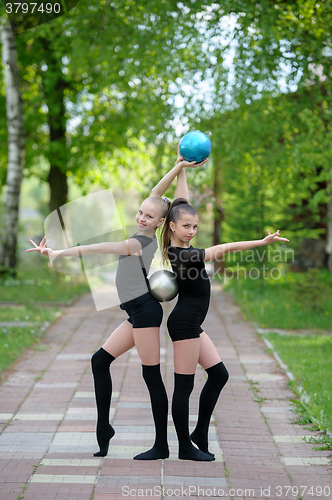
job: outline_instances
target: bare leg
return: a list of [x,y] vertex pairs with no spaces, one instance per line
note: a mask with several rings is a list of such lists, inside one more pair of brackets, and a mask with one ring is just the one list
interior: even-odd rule
[[204,331],[200,335],[200,348],[199,352],[198,363],[205,369],[209,368],[222,361],[216,348],[211,340],[208,335]]
[[204,452],[213,456],[208,450],[208,430],[211,417],[221,391],[228,379],[229,375],[214,345],[211,340],[204,331],[200,336],[200,352],[198,362],[206,370],[208,377],[206,382],[201,392],[199,403],[199,411],[197,424],[195,429],[191,435],[191,440]]
[[126,320],[117,328],[112,333],[103,345],[102,348],[110,354],[116,358],[123,354],[133,347],[135,344],[132,324]]
[[133,337],[136,348],[141,360],[143,365],[155,365],[160,363],[160,344],[159,327],[151,327],[149,328],[137,328],[133,329]]
[[173,419],[179,442],[179,458],[198,461],[213,461],[213,457],[199,450],[192,445],[189,434],[189,400],[194,384],[194,377],[200,351],[200,338],[189,339],[173,342],[174,356],[175,379],[172,406],[172,411]]
[[151,449],[134,457],[137,460],[153,460],[167,458],[169,454],[167,439],[167,432],[168,400],[167,395],[160,371],[160,347],[159,328],[155,327],[148,328],[134,329],[134,335],[135,345],[142,362],[143,376],[150,394],[151,404],[156,433],[155,443]]

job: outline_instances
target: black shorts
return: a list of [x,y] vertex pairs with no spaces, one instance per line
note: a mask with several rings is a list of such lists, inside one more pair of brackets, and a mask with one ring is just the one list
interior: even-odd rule
[[139,328],[160,327],[162,321],[163,315],[163,310],[161,305],[155,298],[150,295],[150,293],[147,293],[139,297],[120,305],[121,309],[126,311],[129,317],[127,321],[131,323],[134,328]]
[[167,326],[172,342],[176,341],[190,339],[199,338],[200,334],[204,331],[201,327],[209,308],[209,296],[208,294],[201,297],[192,297],[188,296],[184,297],[179,297],[178,301],[170,315],[167,322]]

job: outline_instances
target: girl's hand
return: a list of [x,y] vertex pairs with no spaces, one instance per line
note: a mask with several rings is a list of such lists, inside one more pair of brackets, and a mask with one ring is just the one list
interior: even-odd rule
[[204,165],[207,161],[209,159],[206,159],[200,163],[197,164],[195,161],[191,162],[186,161],[180,154],[179,147],[180,141],[178,144],[177,155],[177,159],[176,164],[183,162],[183,167],[188,167],[195,168]]
[[284,241],[288,242],[289,241],[287,238],[283,238],[279,236],[279,230],[277,230],[277,232],[273,234],[271,234],[269,230],[267,230],[268,236],[266,236],[263,240],[262,238],[263,245],[269,244],[272,243],[279,241]]
[[204,165],[208,160],[209,159],[206,159],[199,163],[194,162],[196,161],[189,162],[183,159],[183,157],[181,157],[177,159],[177,164],[181,163],[181,165],[184,169],[184,167],[196,168]]
[[45,236],[38,246],[34,241],[30,239],[29,241],[31,242],[34,247],[27,250],[26,249],[26,254],[27,252],[36,251],[40,253],[40,254],[49,255],[53,252],[51,248],[47,248],[48,239],[47,241]]

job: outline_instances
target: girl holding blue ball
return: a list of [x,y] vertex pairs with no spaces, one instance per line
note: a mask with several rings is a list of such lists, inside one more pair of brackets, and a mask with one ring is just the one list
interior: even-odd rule
[[[203,461],[214,461],[214,455],[208,451],[208,430],[211,416],[221,391],[228,379],[229,375],[213,343],[201,327],[209,308],[210,292],[210,283],[205,268],[205,262],[222,257],[229,252],[242,251],[280,241],[290,241],[279,236],[279,230],[273,234],[268,231],[268,236],[261,240],[243,241],[218,245],[204,249],[193,248],[190,243],[197,231],[199,218],[197,210],[190,205],[187,199],[175,199],[163,227],[161,247],[164,261],[169,260],[176,277],[179,289],[178,300],[168,319],[167,326],[173,343],[174,359],[174,389],[172,403],[172,414],[179,444],[179,458]],[[194,386],[195,371],[198,363],[206,370],[207,380],[200,394],[198,419],[194,432],[189,436],[189,398]],[[192,443],[197,444],[198,450]]]

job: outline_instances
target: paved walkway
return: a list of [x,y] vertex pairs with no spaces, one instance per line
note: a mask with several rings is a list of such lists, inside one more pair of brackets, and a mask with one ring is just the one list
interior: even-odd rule
[[[206,463],[178,460],[175,430],[169,418],[170,459],[145,462],[131,460],[135,454],[148,448],[153,442],[154,433],[148,394],[142,378],[140,361],[135,349],[113,362],[114,399],[111,416],[117,434],[112,440],[108,456],[103,459],[94,458],[92,453],[98,449],[94,433],[96,416],[90,361],[90,357],[126,315],[118,307],[97,313],[90,296],[81,298],[50,328],[41,346],[26,353],[14,366],[0,388],[0,499],[49,500],[102,500],[130,498],[211,498],[223,496],[228,499],[301,499],[332,498],[332,472],[330,452],[314,451],[311,445],[303,442],[302,437],[311,433],[289,421],[295,416],[289,409],[289,400],[294,395],[287,387],[287,378],[262,341],[257,338],[254,328],[242,320],[239,310],[230,297],[215,289],[205,328],[216,345],[231,375],[216,408],[210,432],[210,448],[216,455],[216,462]],[[164,326],[161,333],[162,345],[162,368],[169,396],[173,388],[172,346]],[[205,379],[204,370],[198,369],[191,401],[190,418],[192,426],[197,416],[198,396]],[[172,305],[166,303],[165,316]]]

